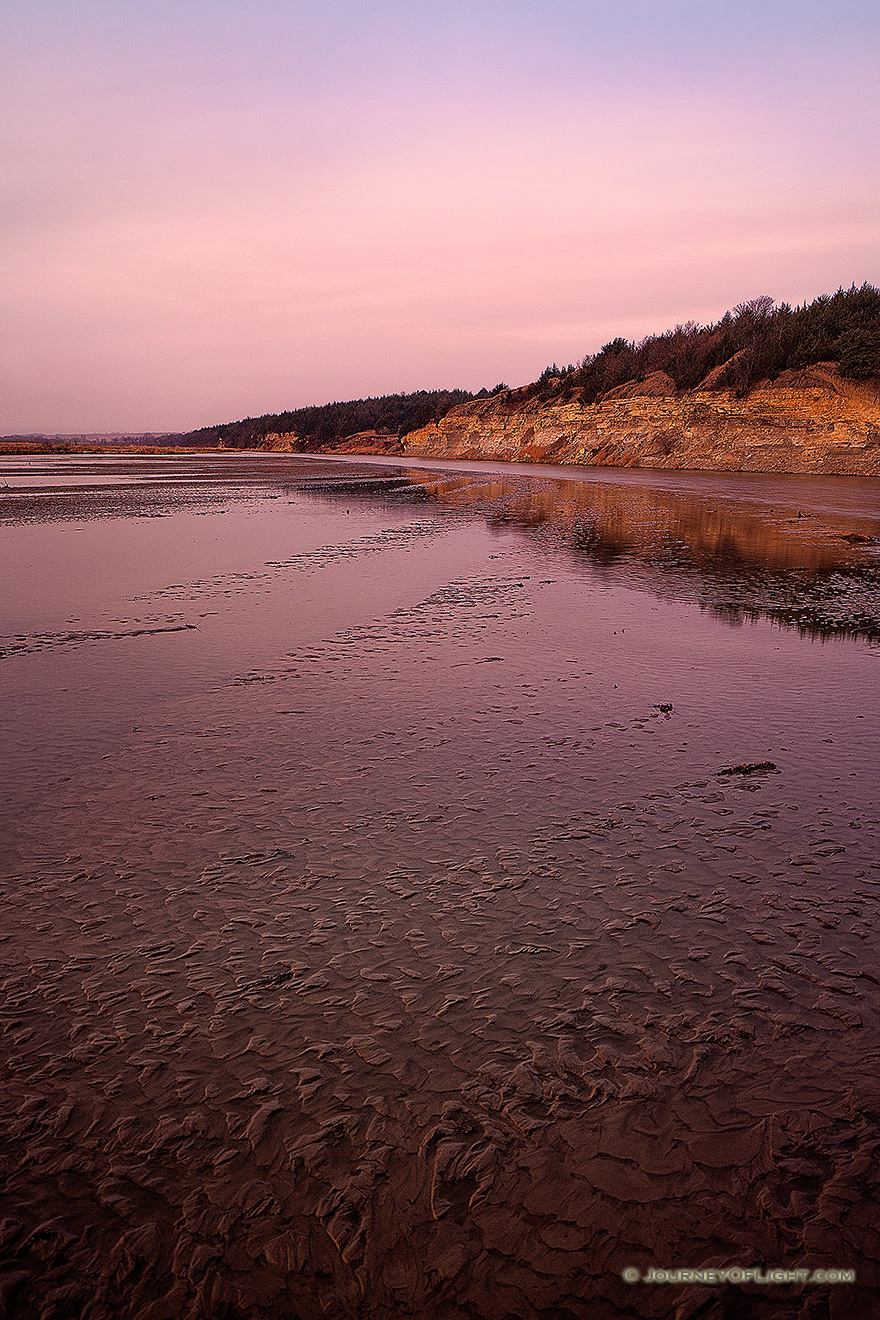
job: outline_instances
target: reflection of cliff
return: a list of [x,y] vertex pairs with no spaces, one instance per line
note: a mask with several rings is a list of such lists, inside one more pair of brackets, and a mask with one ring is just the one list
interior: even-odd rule
[[408,455],[652,468],[773,472],[802,472],[880,475],[880,394],[875,383],[841,379],[830,363],[803,370],[785,372],[776,380],[739,399],[729,391],[699,390],[681,394],[663,373],[611,392],[595,403],[586,405],[575,396],[563,402],[544,401],[517,390],[454,407],[443,419],[405,437],[404,445]]
[[803,513],[787,507],[773,510],[758,504],[731,505],[720,500],[633,485],[500,476],[484,480],[477,473],[447,477],[411,470],[406,495],[484,514],[491,526],[529,529],[537,533],[532,543],[598,567],[618,565],[627,580],[656,592],[695,599],[731,622],[763,615],[821,636],[846,633],[880,639],[880,569],[874,548],[880,541],[880,518]]

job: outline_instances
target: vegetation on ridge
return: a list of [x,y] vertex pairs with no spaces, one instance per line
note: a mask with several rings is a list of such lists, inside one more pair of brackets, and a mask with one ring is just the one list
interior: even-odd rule
[[[611,391],[664,372],[678,392],[696,389],[729,390],[743,397],[760,381],[775,380],[783,371],[803,369],[824,361],[834,363],[841,376],[856,380],[880,379],[880,290],[866,282],[795,308],[765,296],[738,305],[713,324],[703,326],[690,322],[633,343],[619,336],[576,364],[548,367],[535,382],[513,390],[500,383],[492,391],[434,390],[328,403],[207,427],[189,433],[139,437],[153,443],[142,452],[160,451],[157,446],[259,448],[273,435],[293,435],[296,448],[307,451],[328,448],[364,431],[399,438],[445,416],[456,405],[501,394],[514,409],[529,399],[550,402],[574,400],[586,406],[603,398]],[[84,443],[64,442],[41,436],[0,436],[6,453],[88,451]],[[110,447],[101,444],[93,452],[108,452]]]
[[611,390],[663,371],[681,392],[703,384],[711,372],[717,373],[703,387],[731,391],[742,397],[760,381],[776,379],[784,370],[800,369],[822,362],[835,362],[841,375],[857,380],[880,376],[880,290],[866,283],[794,308],[785,302],[776,306],[771,297],[760,297],[737,306],[712,325],[702,326],[689,322],[663,334],[649,336],[637,343],[618,337],[576,365],[547,367],[535,384],[525,387],[526,396],[549,399],[577,395],[584,404],[594,403]]
[[535,382],[513,391],[500,384],[491,391],[435,390],[330,403],[204,428],[175,438],[179,444],[255,448],[273,434],[295,435],[297,449],[323,449],[365,430],[399,438],[445,416],[455,405],[504,393],[514,405],[533,397],[547,402],[575,398],[587,406],[614,389],[664,372],[680,392],[700,387],[746,394],[760,381],[776,379],[785,370],[806,368],[820,362],[835,362],[841,375],[854,379],[880,378],[880,290],[866,283],[794,308],[765,296],[738,305],[713,324],[701,327],[692,321],[635,343],[617,337],[598,351],[567,367],[549,366]]
[[306,450],[318,448],[365,431],[374,431],[383,435],[402,436],[442,417],[455,405],[480,397],[488,397],[490,392],[483,389],[477,396],[465,390],[436,390],[392,395],[312,406],[201,429],[179,437],[179,443],[191,445],[222,445],[242,449],[258,447],[268,436],[294,434],[297,439],[297,447]]

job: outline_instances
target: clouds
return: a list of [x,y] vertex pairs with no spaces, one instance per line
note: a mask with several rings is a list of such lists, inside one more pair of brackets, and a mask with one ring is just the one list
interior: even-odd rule
[[6,83],[8,204],[3,230],[7,267],[4,431],[178,428],[361,393],[532,378],[548,360],[578,358],[615,332],[634,336],[689,317],[708,319],[758,291],[797,302],[845,282],[878,279],[875,94],[876,6],[792,4],[768,7],[677,3],[442,3],[227,3],[27,5],[14,1]]

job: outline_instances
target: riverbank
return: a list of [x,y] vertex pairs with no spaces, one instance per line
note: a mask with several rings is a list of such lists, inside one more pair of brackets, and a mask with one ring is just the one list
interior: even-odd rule
[[710,379],[697,390],[681,393],[663,372],[611,391],[598,402],[584,405],[576,394],[561,401],[541,399],[527,387],[457,406],[439,421],[404,437],[406,456],[507,460],[522,462],[688,470],[880,476],[880,389],[876,380],[856,381],[843,378],[831,362],[799,371],[789,371],[740,397],[730,390],[715,390]]
[[102,444],[72,441],[32,440],[1,440],[0,445],[0,456],[57,455],[143,455],[205,453],[205,449],[168,445],[158,445]]

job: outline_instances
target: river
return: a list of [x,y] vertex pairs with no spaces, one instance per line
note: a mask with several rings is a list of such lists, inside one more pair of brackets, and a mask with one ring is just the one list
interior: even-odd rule
[[[4,577],[0,626],[4,1081],[0,1293],[10,1316],[389,1320],[769,1316],[783,1320],[880,1314],[878,1023],[880,488],[871,480],[223,453],[195,455],[0,458],[0,536]],[[650,1275],[650,1271],[761,1267],[808,1272],[789,1281]]]

